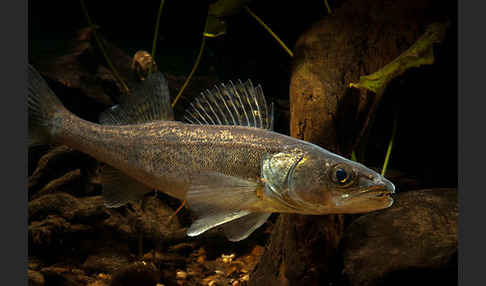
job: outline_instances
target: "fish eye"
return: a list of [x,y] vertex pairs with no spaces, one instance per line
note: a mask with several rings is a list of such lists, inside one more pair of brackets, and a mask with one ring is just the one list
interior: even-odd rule
[[344,187],[349,186],[354,180],[354,171],[346,166],[339,164],[338,164],[332,167],[330,174],[332,181],[339,185],[339,186]]
[[337,170],[336,168],[336,179],[340,182],[345,182],[348,177],[348,175],[346,171],[342,168],[338,168]]

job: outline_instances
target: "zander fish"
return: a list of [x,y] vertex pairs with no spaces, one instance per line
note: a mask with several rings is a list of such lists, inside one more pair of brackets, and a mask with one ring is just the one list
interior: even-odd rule
[[184,117],[186,122],[176,122],[171,107],[167,82],[161,73],[154,73],[119,104],[102,113],[99,125],[79,118],[65,108],[38,72],[29,64],[28,71],[28,89],[29,139],[35,142],[64,144],[90,155],[107,165],[100,174],[103,187],[103,194],[106,207],[118,207],[132,200],[137,200],[152,189],[157,189],[181,200],[187,200],[188,207],[198,216],[186,233],[190,236],[195,236],[217,226],[221,226],[229,240],[236,241],[244,239],[265,222],[272,212],[317,215],[327,214],[362,213],[390,207],[393,203],[391,196],[395,189],[392,183],[374,171],[358,163],[339,156],[313,144],[271,131],[273,124],[273,107],[267,105],[260,86],[255,87],[249,82],[216,86],[212,91],[207,91],[193,102]]

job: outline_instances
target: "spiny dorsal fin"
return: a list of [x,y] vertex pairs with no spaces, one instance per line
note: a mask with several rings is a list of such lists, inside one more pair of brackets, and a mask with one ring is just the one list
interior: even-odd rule
[[109,165],[104,165],[99,172],[99,180],[102,185],[102,193],[105,206],[109,208],[116,208],[124,205],[128,202],[142,199],[145,194],[151,191],[151,189],[143,184],[130,177],[119,170]]
[[235,125],[253,127],[273,130],[273,104],[268,106],[262,90],[261,86],[254,87],[250,80],[243,84],[239,79],[236,85],[230,81],[227,85],[222,84],[214,87],[211,91],[207,90],[194,100],[186,111],[184,117],[185,121],[192,124],[219,125]]
[[125,97],[121,103],[112,107],[101,114],[99,120],[101,124],[110,125],[123,125],[143,123],[164,120],[174,120],[174,115],[171,105],[169,91],[167,82],[162,73],[158,72],[153,74],[141,83],[137,88],[133,90],[132,94]]

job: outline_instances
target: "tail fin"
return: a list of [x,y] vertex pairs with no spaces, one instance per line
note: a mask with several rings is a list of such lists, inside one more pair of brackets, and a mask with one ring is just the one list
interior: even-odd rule
[[49,87],[46,82],[35,68],[28,64],[28,106],[29,146],[39,144],[45,144],[50,142],[53,128],[55,128],[53,120],[55,114],[60,111],[66,110],[60,101]]

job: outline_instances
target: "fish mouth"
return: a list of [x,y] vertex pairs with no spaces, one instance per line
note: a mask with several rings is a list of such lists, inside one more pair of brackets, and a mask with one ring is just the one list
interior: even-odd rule
[[395,193],[395,188],[392,183],[384,179],[379,181],[372,185],[341,195],[341,197],[335,201],[338,207],[342,213],[363,213],[382,209],[390,207],[394,203],[394,199],[391,195]]
[[379,198],[389,196],[394,193],[394,192],[384,187],[380,186],[373,186],[375,187],[371,187],[359,194],[357,196],[377,197]]
[[387,182],[379,185],[375,185],[367,188],[349,196],[348,199],[363,198],[391,198],[391,195],[395,193],[395,188],[393,184],[389,182]]

